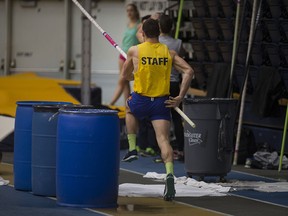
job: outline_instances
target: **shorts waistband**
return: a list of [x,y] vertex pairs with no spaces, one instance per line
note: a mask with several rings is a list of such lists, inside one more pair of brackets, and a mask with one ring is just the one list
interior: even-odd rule
[[156,97],[145,96],[140,94],[136,92],[133,92],[133,93],[138,95],[142,97],[148,98],[152,101],[153,101],[158,98],[162,98],[170,96],[168,95]]

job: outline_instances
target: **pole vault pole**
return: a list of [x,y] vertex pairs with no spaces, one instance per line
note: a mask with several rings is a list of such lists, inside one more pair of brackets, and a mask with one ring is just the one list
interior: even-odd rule
[[[123,57],[127,58],[127,55],[118,45],[110,36],[107,32],[102,29],[101,27],[93,18],[82,6],[77,0],[72,0],[75,4],[81,11],[92,23],[103,35],[110,43],[113,46],[118,50]],[[191,127],[195,128],[196,126],[189,118],[188,116],[177,107],[175,109],[184,120],[186,120]]]
[[232,92],[233,81],[233,77],[235,65],[237,52],[237,47],[239,46],[238,41],[238,36],[240,39],[240,35],[238,35],[239,30],[240,12],[241,4],[241,0],[237,0],[237,5],[236,14],[235,23],[234,36],[233,45],[232,56],[231,63],[230,76],[228,92],[228,97],[232,98],[233,97]]
[[243,120],[244,107],[245,103],[247,86],[249,74],[249,70],[250,56],[252,48],[255,33],[260,16],[262,4],[262,0],[260,0],[260,2],[258,5],[258,12],[256,12],[257,8],[257,4],[258,0],[254,0],[253,5],[251,21],[249,37],[247,54],[246,59],[245,66],[245,70],[244,83],[241,89],[240,98],[240,106],[238,122],[237,132],[235,148],[234,154],[233,165],[237,165],[238,156],[238,152],[240,143],[242,124]]

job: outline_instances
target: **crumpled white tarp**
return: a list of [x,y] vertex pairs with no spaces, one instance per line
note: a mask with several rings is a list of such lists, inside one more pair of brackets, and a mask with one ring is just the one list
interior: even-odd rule
[[[280,162],[280,158],[278,154],[278,152],[274,151],[275,152],[270,152],[256,151],[253,156],[254,160],[259,162],[265,168],[266,168],[270,165],[275,166],[273,167],[278,167]],[[284,155],[282,159],[282,167],[283,169],[287,169],[288,167],[288,158]]]

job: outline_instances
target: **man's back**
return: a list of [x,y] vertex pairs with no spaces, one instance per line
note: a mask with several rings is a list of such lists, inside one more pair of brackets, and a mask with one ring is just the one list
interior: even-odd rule
[[170,77],[170,73],[172,65],[172,60],[167,46],[163,44],[159,43],[154,43],[146,42],[137,46],[138,50],[138,67],[134,74],[134,91],[144,96],[154,97],[158,97],[162,96],[169,95]]

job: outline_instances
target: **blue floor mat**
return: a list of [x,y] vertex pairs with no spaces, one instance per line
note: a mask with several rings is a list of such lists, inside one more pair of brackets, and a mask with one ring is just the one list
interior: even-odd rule
[[48,198],[34,195],[28,192],[16,191],[13,187],[7,186],[0,186],[0,216],[14,216],[18,215],[25,216],[39,216],[37,215],[45,216],[49,216],[53,215],[54,216],[96,216],[105,215],[99,213],[93,212],[83,209],[79,208],[61,207],[56,204],[56,201]]
[[[153,157],[141,157],[140,155],[139,159],[130,163],[124,162],[120,162],[120,168],[139,173],[144,175],[148,172],[166,173],[164,163],[156,163],[153,161]],[[288,206],[288,192],[280,192],[270,193],[260,192],[253,190],[242,190],[238,191],[231,192],[231,194],[239,195],[245,197],[255,199],[262,201],[268,202],[279,205]],[[235,171],[232,171],[227,174],[226,178],[227,180],[252,181],[277,182],[271,179],[267,179],[267,178],[244,173]],[[174,163],[174,175],[177,177],[186,176],[186,174],[183,163],[176,161]],[[218,177],[211,177],[205,177],[205,181],[210,182],[216,182]],[[124,157],[127,151],[123,149],[120,153],[120,158]]]
[[267,202],[288,207],[288,193],[286,192],[278,192],[270,193],[260,192],[253,190],[239,190],[241,191],[236,191],[231,193],[237,195],[244,197],[246,197],[250,198]]

